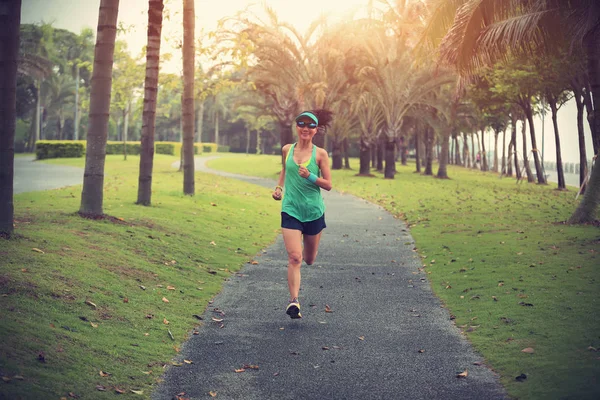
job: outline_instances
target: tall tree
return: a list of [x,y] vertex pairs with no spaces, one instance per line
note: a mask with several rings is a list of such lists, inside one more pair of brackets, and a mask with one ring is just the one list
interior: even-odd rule
[[19,47],[19,35],[21,4],[21,0],[0,0],[0,121],[3,121],[0,125],[0,236],[9,238],[13,232],[14,207],[13,202],[14,154],[14,141],[16,122],[16,97],[17,63]]
[[160,57],[160,52],[163,12],[164,7],[163,0],[149,0],[148,11],[147,45],[146,56],[146,71],[144,91],[143,119],[142,126],[141,146],[137,204],[148,206],[151,202],[155,130],[156,110]]
[[195,191],[194,174],[194,101],[194,76],[195,42],[194,38],[195,26],[195,13],[193,0],[183,0],[183,80],[184,82],[182,108],[183,118],[183,148],[184,182],[184,194],[190,195],[194,195]]
[[101,0],[99,9],[99,13],[93,72],[91,84],[90,105],[86,154],[86,160],[80,209],[79,214],[86,217],[101,217],[103,213],[103,194],[104,172],[110,103],[111,97],[112,73],[113,59],[117,27],[119,0]]

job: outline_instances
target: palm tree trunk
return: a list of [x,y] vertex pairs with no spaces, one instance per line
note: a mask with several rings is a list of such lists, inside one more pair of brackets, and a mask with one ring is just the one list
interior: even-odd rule
[[526,130],[527,125],[525,120],[523,120],[522,123],[522,130],[523,150],[523,154],[525,170],[529,184],[535,181],[531,170],[529,161],[528,157],[527,144]]
[[217,109],[215,112],[214,137],[214,139],[217,146],[217,150],[218,152],[219,140],[219,113]]
[[583,92],[583,97],[584,103],[587,113],[587,119],[590,129],[593,147],[593,153],[597,155],[600,150],[600,133],[594,133],[594,108],[592,102],[592,95],[589,87],[585,87],[587,88]]
[[565,182],[563,166],[562,162],[561,147],[560,141],[559,130],[557,120],[557,110],[556,99],[549,96],[548,101],[552,114],[552,119],[554,131],[556,147],[556,162],[557,166],[558,186],[558,190],[566,190],[566,186]]
[[380,136],[377,141],[377,171],[382,172],[384,171],[384,160],[385,148],[384,141],[381,136]]
[[546,184],[546,179],[543,172],[539,157],[539,150],[537,144],[533,119],[533,114],[530,103],[527,98],[524,102],[524,110],[528,121],[529,127],[529,131],[532,145],[532,149],[538,184]]
[[438,170],[437,174],[437,178],[448,179],[447,171],[448,157],[449,146],[450,134],[447,132],[442,132],[442,138],[441,149],[440,153]]
[[396,145],[395,140],[385,140],[383,144],[385,161],[384,176],[385,179],[394,179],[395,171],[395,151]]
[[363,134],[360,139],[359,148],[360,146],[359,153],[359,175],[366,176],[370,175],[370,161],[371,149],[369,146],[368,141]]
[[130,103],[127,103],[124,112],[123,135],[123,146],[124,160],[127,160],[127,150],[128,132],[128,128],[130,109]]
[[0,237],[10,238],[14,230],[14,206],[13,201],[14,167],[14,141],[16,125],[16,95],[17,63],[19,47],[19,43],[21,8],[21,0],[11,0],[0,3],[0,41],[3,45],[0,54],[0,122],[0,171]]
[[415,157],[416,171],[414,172],[420,173],[421,171],[421,162],[420,157],[421,159],[420,144],[420,139],[419,141],[420,133],[419,127],[417,124],[417,129],[415,129]]
[[[579,173],[580,177],[580,187],[583,185],[585,177],[587,173],[587,155],[585,142],[584,127],[584,120],[583,122],[584,114],[584,106],[582,98],[582,92],[578,84],[574,83],[573,82],[572,87],[577,108],[577,116],[578,138],[580,158],[580,169]],[[581,190],[585,191],[585,188],[581,188]]]
[[200,103],[198,108],[197,117],[197,125],[196,123],[197,131],[197,141],[198,143],[202,143],[203,120],[204,112],[204,102],[203,100],[199,100]]
[[246,127],[246,154],[249,154],[250,142],[250,134],[251,132],[249,127]]
[[493,162],[492,171],[498,173],[498,142],[499,132],[496,130],[494,130],[494,158]]
[[480,142],[481,148],[481,170],[484,171],[488,171],[489,169],[487,159],[487,152],[485,146],[484,133],[485,135],[485,128],[484,126],[481,130],[481,138]]
[[86,217],[99,217],[103,215],[103,190],[105,157],[111,95],[113,61],[117,23],[119,0],[101,0],[99,10],[97,37],[92,78],[91,83],[89,117],[86,153],[86,160],[80,209],[79,214]]
[[471,159],[468,144],[468,137],[467,133],[463,133],[463,153],[464,167],[469,168],[471,167]]
[[147,46],[143,109],[142,122],[140,161],[138,183],[138,196],[136,204],[147,206],[151,204],[152,183],[155,131],[156,104],[157,100],[161,37],[163,12],[164,7],[163,0],[149,0],[148,13]]
[[79,140],[79,94],[80,68],[78,63],[76,61],[76,81],[75,95],[74,130],[74,140]]
[[507,174],[506,167],[506,140],[506,132],[504,129],[502,132],[502,150],[501,169],[501,174],[503,175]]
[[331,169],[335,170],[339,170],[342,169],[343,162],[342,153],[342,143],[336,138],[335,137],[332,141],[332,164]]
[[344,169],[351,169],[349,159],[349,150],[348,139],[346,136],[343,140],[343,144],[344,162]]
[[433,134],[434,136],[433,127],[427,126],[425,133],[425,166],[424,175],[433,175],[432,169],[433,155]]
[[184,81],[182,110],[183,116],[183,130],[184,186],[183,190],[185,195],[194,195],[195,191],[194,172],[195,168],[194,159],[194,88],[195,40],[195,13],[193,0],[183,0],[183,23],[184,27],[183,44],[183,81]]

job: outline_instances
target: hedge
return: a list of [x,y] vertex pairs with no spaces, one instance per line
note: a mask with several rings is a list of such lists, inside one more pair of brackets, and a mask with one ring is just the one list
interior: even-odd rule
[[[83,140],[74,141],[42,140],[36,142],[36,159],[55,158],[65,158],[82,157],[85,153],[87,141]],[[182,147],[181,142],[155,142],[155,154],[179,155]],[[108,141],[106,147],[106,154],[123,154],[123,142],[119,141]],[[137,141],[127,141],[127,155],[139,155],[141,151],[141,142]],[[215,143],[202,144],[204,148],[208,148],[208,152],[217,148]],[[194,143],[194,154],[201,154],[200,149],[201,144]]]
[[38,141],[36,144],[36,158],[39,160],[53,158],[75,158],[82,157],[85,152],[85,145],[79,141]]

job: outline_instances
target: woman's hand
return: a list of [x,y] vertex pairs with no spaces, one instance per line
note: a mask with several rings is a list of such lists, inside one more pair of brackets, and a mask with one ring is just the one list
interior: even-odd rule
[[310,175],[310,171],[305,167],[303,166],[299,166],[299,168],[298,172],[301,177],[306,179]]
[[282,188],[279,186],[277,186],[275,190],[272,194],[273,199],[277,201],[280,201],[282,198]]

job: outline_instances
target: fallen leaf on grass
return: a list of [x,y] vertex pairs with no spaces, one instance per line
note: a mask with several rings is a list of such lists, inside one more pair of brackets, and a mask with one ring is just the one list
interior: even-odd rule
[[40,249],[36,248],[32,248],[32,251],[38,252],[42,254],[45,254],[45,252]]
[[530,347],[526,348],[520,351],[522,352],[530,354],[533,354],[534,353],[534,349]]
[[165,297],[163,297],[162,300],[163,302],[168,303],[169,303],[169,300]]
[[106,388],[105,387],[101,385],[97,385],[96,388],[96,390],[101,391],[106,391]]
[[598,350],[597,348],[590,346],[586,349],[589,351],[597,352]]
[[94,328],[98,328],[98,324],[91,322],[90,321],[90,325]]
[[141,395],[143,394],[143,390],[135,390],[131,389],[130,391],[135,394]]
[[496,296],[492,296],[493,301],[498,301],[498,300]]
[[167,286],[167,290],[175,290],[175,287],[173,286]]
[[214,246],[216,246],[216,243],[213,241],[211,241],[210,244]]
[[466,378],[468,375],[468,370],[466,370],[462,372],[458,374],[457,373],[457,378]]
[[99,375],[103,377],[107,377],[112,375],[111,373],[105,372],[101,370],[99,371]]
[[520,374],[519,376],[515,377],[515,380],[519,381],[520,382],[521,382],[527,379],[527,376],[524,374]]
[[24,377],[20,375],[16,375],[12,378],[14,379],[19,380],[24,380]]
[[169,324],[169,321],[165,318],[164,317],[163,322],[165,325]]
[[7,376],[2,376],[2,380],[7,383],[11,381],[11,378]]
[[85,303],[86,304],[94,308],[97,308],[97,305],[94,303],[88,300],[86,300]]
[[128,303],[129,301],[129,299],[128,298],[124,298],[123,301],[124,303]]
[[114,389],[116,393],[120,394],[124,394],[125,392],[126,391],[117,387],[114,388]]

